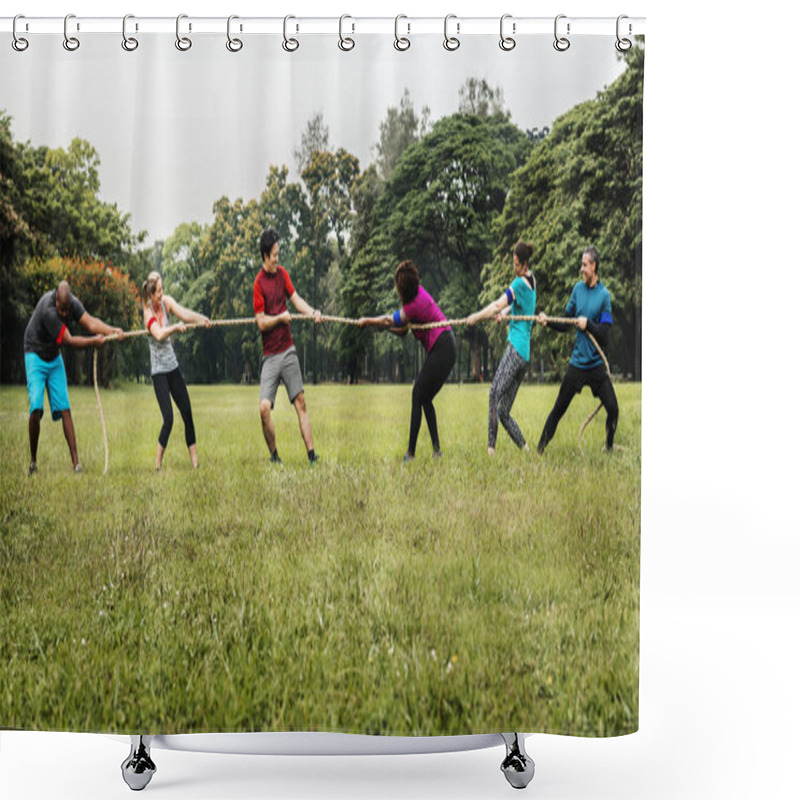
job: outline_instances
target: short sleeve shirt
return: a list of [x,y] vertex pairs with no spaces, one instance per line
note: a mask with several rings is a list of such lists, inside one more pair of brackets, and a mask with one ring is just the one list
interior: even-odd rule
[[[36,353],[42,360],[49,362],[57,359],[67,326],[58,314],[55,303],[56,289],[44,294],[38,302],[26,328],[24,336],[24,353]],[[70,304],[68,319],[78,321],[86,311],[81,302],[73,295]]]
[[[255,314],[264,313],[272,317],[287,311],[287,300],[296,292],[288,273],[282,266],[278,265],[274,273],[269,273],[261,268],[254,282],[253,299]],[[293,345],[289,324],[280,324],[262,333],[262,352],[264,356],[274,355],[284,352]]]
[[[612,318],[610,294],[601,281],[591,288],[581,281],[574,288],[566,308],[566,315],[570,317],[584,316],[588,319],[598,324],[613,324]],[[592,369],[605,363],[585,332],[577,330],[574,348],[569,364],[581,369]]]
[[[536,300],[536,291],[524,276],[516,276],[510,287],[514,294],[514,300],[511,305],[510,316],[534,316]],[[533,322],[525,320],[512,320],[509,324],[509,330],[507,340],[525,361],[530,361],[530,341]]]

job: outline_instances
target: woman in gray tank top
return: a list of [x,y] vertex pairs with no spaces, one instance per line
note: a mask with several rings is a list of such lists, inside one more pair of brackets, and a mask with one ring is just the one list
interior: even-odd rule
[[[160,471],[173,423],[172,399],[178,407],[184,423],[186,444],[194,469],[198,466],[196,440],[189,396],[171,341],[171,334],[185,329],[185,323],[204,324],[206,328],[212,327],[208,317],[182,307],[170,296],[164,294],[161,276],[156,272],[151,272],[142,287],[142,296],[144,324],[150,335],[148,339],[150,347],[152,380],[162,417],[162,425],[158,440],[155,470]],[[181,322],[170,325],[169,314],[176,316]]]

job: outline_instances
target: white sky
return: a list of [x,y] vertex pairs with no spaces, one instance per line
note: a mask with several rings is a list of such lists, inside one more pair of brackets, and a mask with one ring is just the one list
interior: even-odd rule
[[458,52],[444,51],[441,35],[416,35],[411,50],[400,54],[393,48],[391,35],[359,35],[353,52],[339,52],[335,35],[304,36],[297,52],[288,55],[280,48],[280,36],[246,36],[243,51],[232,55],[224,48],[225,35],[197,36],[190,51],[177,52],[173,33],[141,36],[138,50],[129,54],[120,47],[120,36],[87,35],[76,52],[64,51],[61,35],[38,35],[23,55],[8,46],[0,48],[0,106],[12,115],[14,138],[51,147],[65,147],[76,136],[86,139],[98,150],[101,162],[101,196],[131,215],[134,230],[148,230],[150,241],[168,236],[181,221],[211,221],[213,202],[221,196],[251,198],[259,196],[270,164],[285,164],[295,171],[292,153],[310,116],[321,110],[329,127],[331,147],[344,147],[359,158],[362,169],[372,162],[380,124],[388,106],[397,104],[408,86],[417,111],[428,104],[433,120],[457,110],[459,88],[468,77],[486,78],[491,85],[501,87],[513,121],[523,129],[546,125],[578,102],[591,98],[621,72],[611,36],[575,36],[568,52],[556,53],[550,36],[528,36],[508,54],[498,49],[498,36],[464,37]]

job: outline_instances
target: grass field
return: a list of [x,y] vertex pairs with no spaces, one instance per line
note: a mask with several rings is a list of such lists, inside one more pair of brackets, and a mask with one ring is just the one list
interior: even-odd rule
[[317,730],[419,735],[521,730],[594,735],[626,734],[638,728],[638,687],[641,385],[619,383],[619,450],[602,453],[604,411],[586,430],[583,459],[577,449],[577,431],[596,401],[586,391],[574,401],[544,457],[536,456],[535,444],[558,387],[524,385],[513,411],[535,452],[520,453],[501,428],[495,459],[486,457],[488,385],[446,385],[436,401],[444,459],[433,461],[424,420],[415,463],[400,465],[407,441],[411,386],[307,386],[307,398],[320,464],[308,467],[294,412],[281,388],[275,413],[283,470],[268,465],[258,417],[258,387],[190,386],[201,467],[191,471],[178,414],[161,473],[152,471],[160,419],[152,387],[134,384],[101,393],[111,452],[109,474],[103,478],[103,440],[93,390],[70,388],[83,475],[73,476],[60,424],[43,419],[38,474],[28,479],[27,396],[24,387],[0,387],[0,521],[0,727],[122,732]]

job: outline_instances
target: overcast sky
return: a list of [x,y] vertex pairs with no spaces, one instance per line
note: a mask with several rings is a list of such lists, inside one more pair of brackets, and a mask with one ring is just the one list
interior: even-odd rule
[[623,65],[617,60],[613,36],[575,36],[567,53],[555,52],[551,36],[525,37],[512,52],[501,52],[495,36],[465,37],[458,51],[445,52],[440,35],[417,35],[409,52],[396,52],[390,35],[360,35],[352,52],[339,52],[335,35],[304,36],[296,53],[283,52],[279,36],[248,36],[241,52],[232,55],[224,48],[225,35],[197,36],[189,52],[177,52],[172,34],[147,34],[133,54],[123,51],[117,35],[86,36],[77,52],[65,52],[60,35],[38,35],[25,53],[17,53],[9,46],[0,48],[0,106],[13,117],[13,137],[39,145],[64,148],[76,135],[89,141],[100,154],[101,196],[132,216],[133,229],[148,231],[150,241],[167,237],[183,221],[211,222],[213,202],[221,196],[251,198],[259,196],[270,164],[286,164],[294,171],[293,151],[308,119],[319,110],[329,127],[331,147],[344,147],[359,158],[362,169],[373,161],[379,126],[388,106],[397,104],[407,86],[417,111],[429,105],[433,121],[458,109],[458,89],[471,75],[501,87],[513,121],[523,129],[547,125],[574,104],[593,97],[619,74]]

